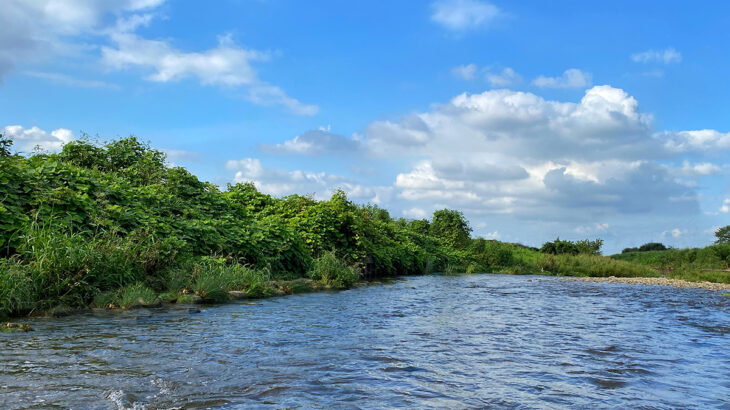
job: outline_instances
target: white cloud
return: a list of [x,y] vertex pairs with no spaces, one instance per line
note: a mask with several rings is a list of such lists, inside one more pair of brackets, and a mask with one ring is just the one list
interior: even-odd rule
[[498,240],[501,236],[499,232],[498,231],[494,231],[492,232],[488,232],[482,235],[481,236],[486,239],[493,240]]
[[709,175],[718,174],[722,172],[722,167],[708,162],[705,162],[692,164],[688,161],[684,160],[682,166],[681,171],[684,176],[704,176]]
[[246,158],[239,160],[230,160],[226,162],[226,169],[236,171],[233,182],[253,182],[260,191],[266,193],[277,196],[293,194],[311,194],[318,199],[328,199],[336,189],[341,189],[347,194],[349,198],[359,202],[368,202],[376,204],[389,200],[392,192],[392,187],[370,187],[362,185],[351,179],[343,176],[329,174],[322,172],[311,172],[299,170],[288,170],[269,168],[264,167],[259,159],[253,158]]
[[661,148],[660,142],[651,138],[651,117],[638,111],[638,102],[622,90],[606,86],[597,86],[588,90],[579,103],[547,101],[534,94],[507,90],[492,90],[477,94],[462,94],[428,112],[409,115],[397,122],[377,121],[366,127],[361,143],[373,154],[389,157],[411,154],[420,155],[432,153],[459,151],[468,156],[477,155],[487,156],[474,161],[494,160],[503,162],[505,154],[520,159],[550,159],[554,161],[599,158],[618,158],[623,159],[642,158],[649,149]]
[[725,198],[727,199],[724,199],[719,209],[719,212],[724,213],[730,213],[730,198]]
[[118,14],[124,12],[137,12],[151,9],[160,5],[165,0],[106,0],[102,1],[84,0],[4,0],[0,14],[0,75],[0,79],[19,63],[46,60],[60,54],[74,53],[85,47],[70,40],[76,36],[87,33],[93,33],[103,28],[104,17],[111,14]]
[[724,133],[709,129],[695,130],[675,132],[666,132],[657,134],[657,138],[665,141],[664,145],[668,150],[676,153],[712,151],[717,151],[730,149],[730,132]]
[[[305,104],[287,94],[279,87],[261,80],[251,63],[266,61],[269,57],[267,53],[241,47],[233,43],[230,36],[220,36],[217,47],[197,52],[184,52],[173,47],[168,40],[145,39],[134,33],[137,28],[151,23],[155,10],[166,0],[5,0],[0,16],[0,79],[18,63],[41,61],[62,54],[77,54],[98,47],[90,43],[86,37],[108,37],[113,44],[101,47],[103,64],[109,69],[118,70],[135,67],[152,71],[145,78],[150,81],[168,82],[195,77],[202,84],[244,89],[247,100],[260,105],[280,105],[299,115],[314,115],[318,110],[318,106]],[[68,86],[94,88],[115,88],[116,86],[100,81],[74,78],[65,74],[27,71],[27,75]]]
[[439,0],[432,3],[431,7],[432,11],[431,19],[435,22],[450,30],[461,31],[487,26],[497,18],[501,13],[499,9],[489,2],[476,0]]
[[128,31],[111,33],[111,39],[116,43],[116,47],[102,47],[102,62],[109,68],[119,70],[134,67],[140,67],[155,70],[145,78],[157,82],[170,82],[192,77],[198,79],[202,85],[212,85],[228,87],[244,87],[247,91],[247,98],[254,103],[262,105],[281,105],[299,115],[314,115],[319,110],[317,106],[304,104],[297,100],[288,96],[282,89],[260,80],[251,63],[269,60],[269,55],[260,51],[245,49],[235,44],[230,36],[219,36],[217,47],[200,52],[185,52],[175,49],[166,41],[144,39]]
[[417,207],[412,207],[414,208],[407,209],[402,212],[404,216],[415,219],[421,219],[425,218],[429,215],[426,211],[422,209]]
[[572,68],[567,70],[559,77],[552,77],[540,76],[533,80],[533,84],[542,88],[582,88],[589,87],[592,83],[592,76],[590,73],[584,72],[578,69]]
[[282,143],[273,145],[264,144],[260,145],[265,152],[313,155],[338,154],[350,154],[355,152],[361,148],[359,140],[346,138],[342,136],[332,133],[325,129],[317,129],[308,131]]
[[663,50],[649,50],[642,52],[632,54],[631,58],[634,62],[645,63],[657,62],[665,64],[678,63],[682,61],[682,54],[672,47],[670,47]]
[[456,77],[465,80],[473,80],[477,78],[477,74],[481,72],[483,74],[483,78],[493,87],[504,87],[521,82],[522,78],[514,69],[507,67],[497,72],[492,71],[490,68],[485,67],[480,69],[478,66],[472,63],[472,64],[459,66],[452,68],[452,74]]
[[68,143],[75,138],[70,130],[62,128],[55,129],[49,133],[37,127],[25,128],[19,125],[11,125],[3,128],[1,134],[13,140],[13,150],[20,152],[29,153],[35,150],[37,147],[44,151],[54,152],[60,151],[64,144]]
[[662,237],[666,237],[670,236],[673,238],[678,238],[682,236],[687,234],[689,232],[685,229],[675,228],[674,229],[667,231],[662,232]]
[[477,71],[477,65],[473,64],[463,65],[452,68],[452,74],[458,78],[465,80],[471,80],[475,79]]
[[523,78],[518,74],[511,68],[508,67],[503,69],[500,73],[493,73],[487,72],[485,76],[486,79],[492,87],[504,87],[521,82]]

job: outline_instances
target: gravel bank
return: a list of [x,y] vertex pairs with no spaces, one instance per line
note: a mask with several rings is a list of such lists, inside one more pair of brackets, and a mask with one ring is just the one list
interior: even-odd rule
[[697,288],[718,291],[726,291],[730,290],[730,284],[723,283],[703,282],[693,282],[677,279],[653,277],[639,278],[630,278],[612,277],[564,277],[565,280],[575,281],[594,282],[622,283],[631,284],[653,285],[666,286],[673,286],[681,288]]

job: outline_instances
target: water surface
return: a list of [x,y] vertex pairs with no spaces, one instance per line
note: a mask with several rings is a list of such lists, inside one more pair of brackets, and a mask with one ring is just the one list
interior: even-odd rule
[[705,290],[564,281],[558,278],[493,275],[453,277],[427,276],[408,278],[391,284],[365,287],[337,293],[318,293],[202,308],[199,314],[187,307],[96,313],[57,319],[28,320],[35,332],[0,335],[0,408],[44,408],[51,407],[98,408],[301,407],[305,408],[360,407],[462,408],[466,407],[617,408],[730,408],[730,298]]

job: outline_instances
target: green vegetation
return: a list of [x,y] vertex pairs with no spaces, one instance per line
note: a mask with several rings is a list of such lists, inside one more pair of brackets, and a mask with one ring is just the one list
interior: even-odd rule
[[588,240],[582,240],[574,242],[570,241],[562,240],[558,238],[554,241],[545,243],[540,250],[543,253],[555,255],[569,254],[570,255],[600,255],[600,250],[603,244],[602,239],[597,239],[592,241]]
[[314,260],[309,275],[313,280],[320,281],[327,286],[337,289],[345,289],[350,287],[356,283],[361,276],[356,266],[348,265],[341,259],[337,257],[333,251],[328,251],[323,253],[320,257]]
[[723,227],[717,229],[714,233],[717,239],[715,244],[726,244],[730,243],[730,225]]
[[[441,272],[449,274],[485,272],[528,274],[651,276],[660,274],[642,259],[620,261],[599,256],[602,241],[556,241],[543,245],[543,252],[517,244],[470,238],[471,228],[461,212],[447,209],[435,211],[432,221],[396,219],[377,206],[353,204],[341,190],[322,202],[301,194],[278,198],[258,192],[253,184],[228,185],[226,189],[201,181],[182,167],[167,167],[164,154],[132,137],[101,143],[86,138],[66,144],[60,153],[23,156],[11,153],[12,141],[0,137],[0,317],[53,311],[68,312],[81,308],[154,306],[160,303],[225,302],[233,296],[255,298],[333,288],[349,288],[361,279]],[[712,266],[727,268],[728,254],[712,254]],[[709,260],[702,250],[696,250],[694,268]],[[712,273],[700,271],[689,278],[710,278]],[[715,276],[714,280],[727,281],[727,276]]]
[[661,243],[652,242],[644,244],[639,247],[627,248],[623,249],[621,253],[640,252],[657,251],[661,251],[669,249]]
[[730,247],[730,243],[721,243],[698,249],[668,249],[660,251],[628,252],[611,256],[617,260],[626,261],[634,264],[652,267],[667,277],[695,281],[706,281],[724,283],[730,283]]

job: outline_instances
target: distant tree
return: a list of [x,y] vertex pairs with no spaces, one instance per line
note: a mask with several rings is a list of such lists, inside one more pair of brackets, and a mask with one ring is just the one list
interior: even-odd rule
[[661,251],[669,249],[662,243],[650,242],[652,243],[648,243],[641,245],[638,249],[638,251],[642,252],[651,251]]
[[600,255],[603,243],[603,239],[597,239],[592,241],[590,240],[580,240],[574,243],[578,249],[578,253],[583,254]]
[[6,156],[10,156],[10,148],[14,142],[8,137],[2,135],[4,134],[0,134],[0,157]]
[[640,252],[657,251],[661,251],[670,249],[664,245],[665,244],[653,242],[643,244],[639,247],[635,247],[627,248],[623,249],[621,253]]
[[570,241],[560,240],[558,236],[555,241],[549,242],[544,243],[539,252],[557,255],[560,254],[570,254],[575,255],[579,253],[579,249],[577,245]]
[[451,246],[458,249],[464,248],[469,241],[472,229],[461,211],[447,209],[434,211],[432,222],[430,226],[430,234],[435,237],[439,238]]
[[730,243],[730,225],[717,229],[715,232],[715,235],[717,239],[715,243],[720,244],[725,244]]

